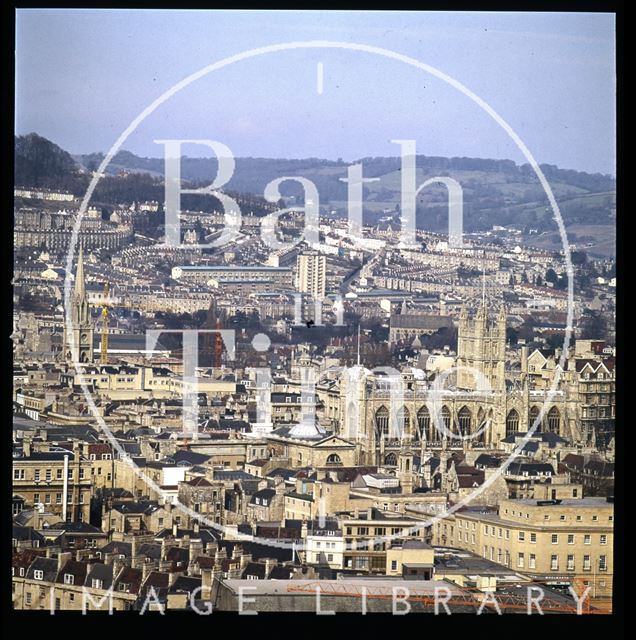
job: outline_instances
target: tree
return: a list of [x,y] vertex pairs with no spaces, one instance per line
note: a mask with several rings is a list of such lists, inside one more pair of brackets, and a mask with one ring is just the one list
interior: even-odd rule
[[571,258],[572,264],[577,266],[581,266],[587,263],[588,259],[586,252],[582,251],[571,251]]
[[566,289],[568,285],[568,277],[565,273],[560,276],[559,276],[557,281],[555,284],[555,289],[562,290]]
[[555,284],[557,283],[559,278],[555,271],[551,268],[549,268],[545,274],[545,278],[546,282],[549,282]]
[[591,311],[583,322],[580,334],[580,339],[603,339],[607,334],[607,321],[601,313],[596,311]]
[[29,292],[25,292],[21,297],[19,307],[25,312],[37,312],[42,313],[49,310],[48,304],[39,297]]

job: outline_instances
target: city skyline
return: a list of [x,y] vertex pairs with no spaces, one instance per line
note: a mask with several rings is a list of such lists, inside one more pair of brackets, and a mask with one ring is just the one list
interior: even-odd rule
[[56,611],[200,614],[282,612],[287,625],[300,613],[411,614],[425,624],[439,614],[561,614],[607,620],[620,610],[619,558],[614,548],[616,463],[625,429],[617,404],[622,353],[617,346],[617,209],[613,14],[208,11],[18,10],[13,202],[11,508],[12,591],[6,598],[14,612],[40,611],[54,624]]

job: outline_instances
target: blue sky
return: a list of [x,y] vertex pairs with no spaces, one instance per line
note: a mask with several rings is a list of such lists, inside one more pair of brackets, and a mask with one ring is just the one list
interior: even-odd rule
[[[155,98],[185,77],[210,63],[255,47],[292,41],[328,40],[380,46],[420,60],[458,80],[492,106],[515,130],[539,162],[592,172],[615,173],[615,63],[614,16],[610,14],[397,12],[52,10],[18,10],[16,42],[16,134],[35,131],[74,153],[106,151],[133,119]],[[398,155],[393,139],[416,139],[418,154],[509,158],[521,163],[525,160],[504,132],[470,100],[435,77],[401,63],[362,52],[323,49],[278,52],[238,63],[202,78],[159,107],[123,145],[139,155],[160,156],[163,149],[152,140],[166,138],[215,139],[229,146],[235,156],[339,158],[350,160],[373,155]],[[318,93],[318,63],[324,68],[322,93]],[[206,152],[193,145],[184,149],[189,156]]]

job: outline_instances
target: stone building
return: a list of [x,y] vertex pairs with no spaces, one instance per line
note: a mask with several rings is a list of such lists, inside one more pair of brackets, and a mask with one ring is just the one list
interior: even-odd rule
[[552,432],[572,442],[589,442],[593,436],[584,427],[586,417],[601,410],[594,407],[602,401],[603,415],[611,416],[611,425],[602,427],[611,433],[613,429],[615,375],[613,358],[600,359],[587,363],[570,353],[562,369],[559,351],[547,358],[538,350],[529,355],[526,346],[521,348],[520,363],[506,361],[505,337],[506,317],[503,308],[498,311],[494,320],[489,319],[486,307],[482,305],[473,320],[464,310],[459,322],[457,367],[464,367],[456,374],[450,371],[434,376],[416,368],[409,368],[400,372],[387,367],[370,370],[360,366],[346,368],[339,379],[340,406],[337,434],[357,443],[361,454],[357,464],[395,464],[405,438],[417,449],[440,448],[445,437],[450,448],[496,448],[501,440],[515,433],[524,433],[534,428],[539,432]]
[[93,342],[94,324],[91,318],[84,273],[83,251],[80,247],[74,288],[71,300],[71,319],[70,326],[64,328],[64,343],[63,354],[67,362],[74,363],[93,363]]
[[469,507],[456,512],[433,525],[433,544],[466,550],[525,574],[536,580],[549,580],[553,583],[571,584],[577,579],[584,587],[591,586],[591,598],[606,598],[611,596],[613,571],[613,502],[604,498],[589,497],[551,500],[503,500],[496,511]]

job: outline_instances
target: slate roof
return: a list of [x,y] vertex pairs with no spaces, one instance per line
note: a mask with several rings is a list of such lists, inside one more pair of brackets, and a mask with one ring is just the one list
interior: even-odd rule
[[169,457],[168,459],[174,461],[177,465],[182,464],[190,464],[188,465],[202,464],[209,460],[212,456],[191,451],[180,449]]
[[213,486],[206,478],[202,477],[197,477],[190,480],[184,481],[185,484],[196,487],[209,487]]
[[111,541],[99,550],[104,554],[108,553],[112,553],[116,555],[125,555],[128,559],[132,554],[132,544],[127,542]]
[[173,562],[173,568],[186,568],[188,564],[189,560],[189,552],[188,548],[172,547],[167,551],[166,556],[166,560]]
[[152,586],[159,601],[164,601],[167,596],[169,585],[170,575],[165,572],[153,571],[149,573],[140,590],[141,597],[144,599]]
[[249,576],[253,576],[261,580],[266,578],[266,568],[264,563],[252,562],[248,562],[241,576],[242,579],[245,579]]
[[140,591],[143,575],[142,570],[129,567],[124,567],[116,579],[114,591],[123,592],[132,594],[136,594]]
[[214,480],[227,480],[232,481],[234,480],[239,481],[248,480],[252,480],[261,481],[258,477],[240,470],[214,470],[213,474]]
[[552,465],[547,463],[529,462],[523,462],[513,461],[506,470],[506,475],[523,475],[525,471],[530,476],[538,476],[541,474],[545,475],[546,473],[554,474],[554,469]]
[[12,539],[15,539],[19,541],[26,541],[30,540],[39,542],[39,546],[44,546],[45,542],[45,538],[36,530],[32,527],[27,527],[14,524],[12,527]]
[[269,478],[281,477],[286,480],[295,477],[297,470],[283,468],[277,467],[265,475]]
[[292,578],[294,571],[292,567],[287,566],[275,565],[271,570],[268,579],[273,580],[287,580]]
[[488,468],[498,468],[501,464],[501,460],[497,457],[486,454],[481,454],[475,461],[475,467],[482,466]]
[[262,490],[255,492],[252,496],[249,503],[259,506],[259,503],[256,502],[256,498],[260,500],[260,505],[265,506],[271,505],[272,500],[276,494],[276,491],[272,489],[262,489]]
[[160,508],[158,502],[153,500],[148,501],[128,502],[114,503],[112,509],[124,514],[150,514],[159,509]]
[[108,590],[111,586],[113,581],[113,568],[111,564],[95,563],[86,577],[85,586],[92,587],[92,580],[97,579],[102,581],[102,589]]
[[202,579],[199,577],[183,576],[179,576],[174,583],[169,589],[169,593],[185,593],[190,594],[198,588],[202,587]]
[[84,534],[88,535],[103,534],[102,530],[86,522],[68,522],[61,521],[51,524],[51,529],[59,529],[64,531],[68,534]]
[[[178,527],[176,539],[181,539],[187,536],[191,539],[200,539],[203,543],[214,542],[220,538],[221,532],[211,527],[201,527],[198,533],[193,530],[195,529],[186,529]],[[155,534],[155,539],[174,538],[172,528],[166,528]]]
[[153,560],[161,560],[161,545],[153,543],[144,543],[138,547],[138,554],[144,556]]
[[87,563],[70,559],[63,565],[63,566],[59,572],[58,571],[56,582],[60,584],[65,584],[65,576],[69,574],[73,575],[73,584],[78,585],[84,585],[87,573]]
[[43,581],[54,582],[57,572],[57,559],[41,557],[36,557],[29,567],[26,573],[26,579],[35,579],[34,573],[36,570],[43,571]]
[[281,562],[290,561],[294,559],[292,556],[292,548],[279,546],[274,544],[270,545],[247,541],[238,541],[218,540],[219,549],[223,548],[226,550],[228,557],[232,555],[232,550],[237,546],[241,547],[246,554],[251,554],[254,561],[267,558],[274,558]]

